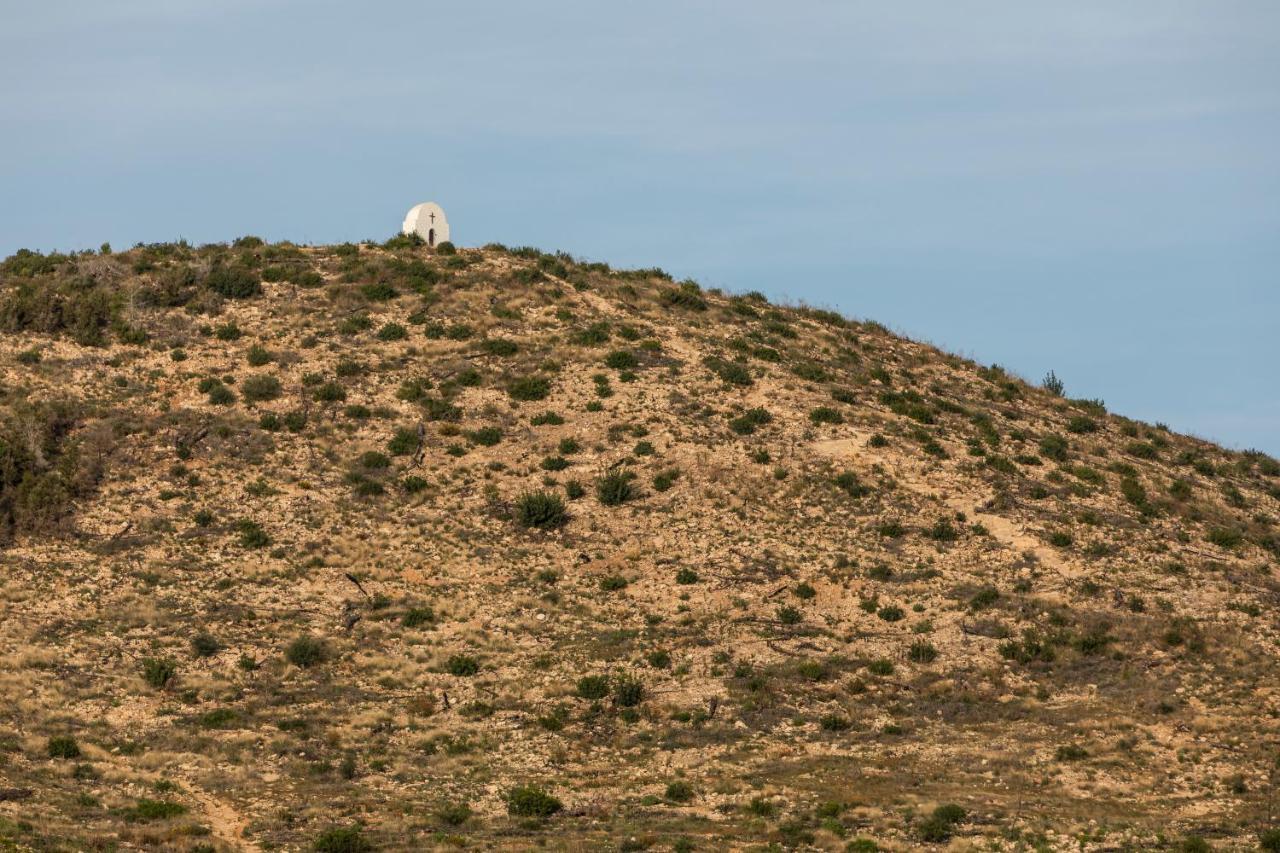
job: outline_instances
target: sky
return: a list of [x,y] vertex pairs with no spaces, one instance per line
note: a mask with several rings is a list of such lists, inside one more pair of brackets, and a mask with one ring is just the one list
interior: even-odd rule
[[622,4],[591,2],[191,0],[0,0],[0,251],[77,249],[184,238],[198,244],[249,234],[316,244],[392,235],[410,205],[429,199],[443,204],[458,244],[532,245],[621,266],[658,266],[707,285],[833,308],[1037,381],[1053,369],[1071,396],[1103,399],[1113,411],[1241,448],[1280,454],[1280,7],[1274,0],[1074,0],[1070,3],[820,0],[660,0]]

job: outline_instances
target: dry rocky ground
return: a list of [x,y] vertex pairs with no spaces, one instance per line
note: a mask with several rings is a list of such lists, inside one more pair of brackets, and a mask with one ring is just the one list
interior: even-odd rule
[[18,253],[0,269],[0,849],[29,850],[1137,850],[1278,849],[1278,596],[1280,464],[1261,453],[1240,453],[1108,413],[1099,401],[1074,400],[859,321],[674,282],[659,270],[623,271],[526,249],[430,250],[406,242],[302,248],[244,238],[228,246],[157,245],[69,256]]

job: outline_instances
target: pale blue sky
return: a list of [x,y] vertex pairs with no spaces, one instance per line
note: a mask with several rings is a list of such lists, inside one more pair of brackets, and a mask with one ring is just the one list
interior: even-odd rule
[[1242,447],[1280,452],[1280,8],[1276,0],[1084,0],[1049,2],[658,0],[620,5],[583,0],[341,3],[328,0],[122,0],[110,3],[0,0],[0,250],[78,248],[178,238],[207,243],[253,232],[269,239],[326,242],[390,235],[411,203],[430,198],[444,204],[460,244],[530,244],[625,265],[657,265],[712,285],[831,306],[1036,379],[1053,368],[1075,396],[1102,397],[1113,410]]

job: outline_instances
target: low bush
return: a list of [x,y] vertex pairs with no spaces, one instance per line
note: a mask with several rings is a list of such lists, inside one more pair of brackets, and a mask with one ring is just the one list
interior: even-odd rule
[[241,393],[245,401],[251,403],[267,401],[278,399],[282,392],[281,384],[275,376],[269,375],[254,375],[244,380],[240,385]]
[[596,486],[597,498],[602,505],[609,506],[620,505],[636,497],[636,491],[631,482],[632,478],[627,472],[611,472],[598,479]]
[[561,801],[537,785],[524,785],[512,788],[506,796],[507,810],[510,815],[520,817],[547,818],[559,812],[564,808]]
[[297,637],[286,647],[285,656],[289,663],[302,668],[309,668],[325,661],[328,656],[327,646],[322,639],[305,634]]
[[508,393],[511,398],[518,401],[539,401],[545,399],[550,394],[550,382],[546,378],[533,376],[516,378],[507,386]]
[[46,750],[48,757],[55,759],[75,759],[81,757],[82,752],[75,738],[70,736],[52,736],[47,741]]
[[141,670],[144,681],[153,688],[158,690],[163,689],[172,684],[177,674],[177,665],[175,661],[169,658],[144,658],[141,663]]
[[516,520],[522,527],[543,530],[557,529],[568,522],[568,512],[563,499],[555,493],[543,491],[525,493],[518,498],[516,506]]

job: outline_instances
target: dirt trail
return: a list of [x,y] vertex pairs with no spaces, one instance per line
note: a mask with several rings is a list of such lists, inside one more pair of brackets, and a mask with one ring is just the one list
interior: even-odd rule
[[249,821],[232,806],[191,784],[190,789],[193,797],[201,804],[207,821],[214,837],[234,850],[261,853],[261,849],[258,844],[243,837]]
[[[1064,560],[1060,552],[1046,545],[1039,538],[1028,533],[1019,525],[1006,517],[981,511],[979,508],[985,501],[970,494],[961,493],[943,497],[945,504],[954,511],[964,513],[972,522],[981,524],[997,542],[1020,553],[1031,553],[1041,565],[1052,569],[1067,577],[1082,573]],[[855,457],[865,446],[868,436],[858,433],[852,437],[815,442],[810,446],[814,451],[827,456],[841,458]],[[920,495],[931,496],[936,494],[938,479],[917,475],[908,466],[900,466],[894,478],[897,483]]]

